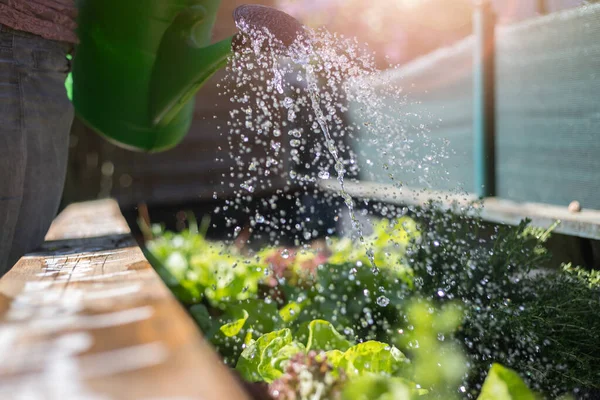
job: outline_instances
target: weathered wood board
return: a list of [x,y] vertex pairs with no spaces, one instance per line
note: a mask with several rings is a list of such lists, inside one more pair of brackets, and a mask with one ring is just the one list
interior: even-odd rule
[[54,221],[42,249],[21,259],[0,281],[0,400],[70,399],[85,400],[125,399],[181,400],[186,399],[219,400],[248,399],[241,388],[210,346],[201,337],[195,325],[155,273],[130,235],[129,229],[115,201],[108,200],[71,205]]
[[[521,203],[495,197],[482,199],[478,206],[472,209],[471,213],[478,214],[484,220],[494,223],[512,225],[517,225],[526,218],[530,218],[532,227],[548,228],[556,222],[560,222],[554,231],[556,233],[596,240],[600,239],[600,211],[584,209],[578,212],[572,212],[566,207],[535,203]],[[472,194],[458,194],[445,191],[404,188],[396,188],[390,185],[371,182],[345,182],[345,189],[353,197],[378,201],[404,206],[416,206],[425,204],[430,201],[438,203],[444,208],[465,207],[478,199]],[[339,184],[334,180],[324,180],[319,184],[323,189],[331,191],[339,191]]]

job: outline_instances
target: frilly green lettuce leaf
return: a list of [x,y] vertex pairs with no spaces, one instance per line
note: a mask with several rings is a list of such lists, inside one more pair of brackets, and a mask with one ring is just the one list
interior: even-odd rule
[[321,320],[315,320],[302,326],[293,337],[289,328],[269,333],[249,343],[240,358],[236,367],[245,379],[252,382],[263,381],[270,383],[282,375],[289,360],[299,352],[307,353],[314,350],[322,353],[317,357],[325,357],[328,364],[343,371],[349,376],[375,375],[384,376],[396,376],[408,365],[409,361],[396,347],[380,342],[370,341],[354,345],[335,330],[329,322]]
[[270,363],[275,370],[283,372],[285,369],[289,360],[299,353],[306,353],[306,349],[304,344],[294,341],[287,345],[286,345],[280,349],[275,357],[273,357]]
[[343,358],[345,353],[343,351],[337,350],[331,350],[324,353],[321,353],[320,357],[324,357],[330,365],[334,366],[338,366]]
[[246,381],[253,382],[264,381],[269,383],[278,378],[284,372],[275,367],[282,361],[278,358],[278,352],[293,341],[290,329],[282,329],[282,330],[271,332],[248,344],[242,353],[236,365],[236,369]]
[[332,324],[324,320],[314,320],[310,322],[303,324],[296,333],[296,336],[299,341],[305,344],[307,351],[315,350],[316,351],[321,351],[338,350],[345,351],[353,345],[339,333],[335,329]]
[[368,341],[356,345],[347,350],[334,366],[342,368],[350,376],[369,374],[396,375],[409,364],[408,360],[400,350],[395,347],[385,343],[374,341]]

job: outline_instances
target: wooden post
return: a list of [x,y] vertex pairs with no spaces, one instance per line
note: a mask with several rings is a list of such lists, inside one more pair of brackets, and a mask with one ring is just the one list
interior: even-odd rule
[[474,109],[473,123],[474,143],[474,192],[480,197],[489,197],[495,195],[495,55],[495,33],[496,17],[490,0],[481,0],[476,3],[473,21],[475,42],[474,49],[473,83]]
[[547,3],[546,5],[546,0],[537,0],[537,11],[539,15],[546,15],[548,12]]

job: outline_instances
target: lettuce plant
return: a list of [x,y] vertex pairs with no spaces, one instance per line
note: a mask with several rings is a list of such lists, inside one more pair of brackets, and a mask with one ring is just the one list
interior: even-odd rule
[[282,376],[291,358],[299,353],[306,354],[313,351],[321,355],[333,368],[342,370],[345,376],[359,376],[365,374],[375,374],[394,375],[398,373],[409,364],[408,360],[397,348],[392,345],[374,341],[369,341],[356,344],[351,342],[335,330],[329,322],[321,320],[315,320],[301,326],[294,334],[287,328],[269,333],[247,344],[238,361],[236,368],[245,379],[253,382],[262,381],[270,383]]

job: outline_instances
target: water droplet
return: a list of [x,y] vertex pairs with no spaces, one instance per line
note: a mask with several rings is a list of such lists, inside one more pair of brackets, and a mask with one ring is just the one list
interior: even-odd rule
[[386,307],[390,302],[390,301],[387,297],[383,296],[379,296],[376,301],[378,305],[382,307]]
[[294,103],[293,99],[286,97],[283,101],[283,106],[288,109],[292,107]]
[[247,182],[240,184],[240,186],[241,188],[246,190],[251,193],[253,193],[255,188],[250,184]]
[[302,134],[301,130],[299,129],[293,129],[289,131],[289,135],[290,135],[296,138],[301,138]]
[[328,171],[321,171],[318,173],[318,177],[321,179],[329,179],[330,177],[330,175]]
[[288,119],[291,123],[292,122],[294,121],[296,117],[296,112],[295,114],[294,110],[290,109],[288,112]]
[[281,143],[272,141],[271,144],[271,148],[276,151],[279,151],[281,147]]
[[280,253],[282,258],[287,259],[291,256],[290,255],[289,250],[285,249]]

